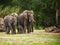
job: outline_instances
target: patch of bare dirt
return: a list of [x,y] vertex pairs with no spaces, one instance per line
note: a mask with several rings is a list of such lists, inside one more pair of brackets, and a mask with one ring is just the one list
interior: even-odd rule
[[60,33],[47,33],[43,31],[41,33],[38,29],[37,31],[32,32],[34,33],[26,34],[17,34],[11,35],[13,34],[8,35],[3,32],[4,33],[0,33],[0,42],[6,42],[4,41],[11,43],[20,42],[18,43],[23,42],[27,42],[29,43],[32,42],[30,43],[35,42],[43,42],[48,41],[46,42],[53,41],[60,41],[60,39],[56,39],[48,38],[49,35],[60,35]]

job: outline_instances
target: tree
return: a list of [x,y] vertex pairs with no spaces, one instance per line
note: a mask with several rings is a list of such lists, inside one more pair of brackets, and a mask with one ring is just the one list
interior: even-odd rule
[[[42,26],[46,26],[55,25],[55,20],[56,16],[55,18],[56,12],[56,6],[57,8],[56,4],[56,0],[0,0],[0,14],[6,14],[6,15],[14,12],[19,13],[20,13],[25,10],[27,9],[28,10],[33,10],[35,15],[34,14],[35,19],[34,17],[35,21],[35,27],[39,28],[37,27]],[[58,0],[58,2],[59,2],[59,1]],[[58,4],[57,3],[57,5],[58,5]]]

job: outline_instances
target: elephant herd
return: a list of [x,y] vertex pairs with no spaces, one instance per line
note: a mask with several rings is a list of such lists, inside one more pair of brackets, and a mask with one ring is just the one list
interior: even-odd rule
[[[23,12],[18,15],[17,13],[13,13],[10,15],[5,16],[4,18],[4,22],[6,30],[6,33],[8,34],[12,33],[10,34],[14,34],[19,33],[17,34],[27,33],[25,32],[29,33],[35,31],[33,30],[34,20],[34,14],[33,10],[24,10]],[[16,30],[17,28],[17,32]]]

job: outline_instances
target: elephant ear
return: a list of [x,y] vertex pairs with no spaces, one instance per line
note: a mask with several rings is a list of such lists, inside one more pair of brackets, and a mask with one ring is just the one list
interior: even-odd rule
[[34,23],[34,13],[32,9],[30,12],[30,21],[33,21]]
[[33,17],[34,13],[32,9],[30,12]]
[[27,19],[27,14],[28,10],[24,10],[26,11],[23,11],[23,16],[24,14],[25,19]]
[[30,12],[30,16],[32,19],[32,21],[34,17],[34,13],[32,9]]
[[32,18],[33,18],[34,14],[33,10],[29,10],[31,11],[28,11],[28,16]]
[[22,14],[27,15],[28,10],[26,10],[22,12],[24,13]]

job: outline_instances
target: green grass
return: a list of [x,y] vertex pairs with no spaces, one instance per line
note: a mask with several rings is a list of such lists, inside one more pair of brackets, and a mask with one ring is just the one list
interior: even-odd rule
[[14,43],[4,42],[0,42],[0,45],[60,45],[60,42],[43,42],[31,43],[23,43],[25,42],[21,43]]
[[34,30],[34,32],[29,34],[12,34],[14,35],[10,34],[6,34],[3,32],[0,33],[0,45],[60,45],[60,34],[56,33],[47,33],[43,31],[45,30]]
[[58,39],[60,39],[60,35],[48,35],[47,38]]

